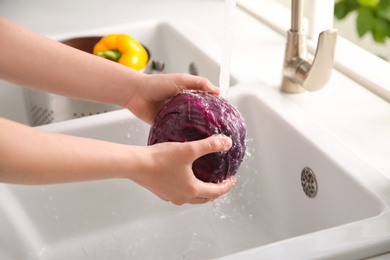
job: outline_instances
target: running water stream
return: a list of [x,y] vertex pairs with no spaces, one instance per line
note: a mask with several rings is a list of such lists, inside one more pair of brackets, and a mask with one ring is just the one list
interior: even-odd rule
[[230,66],[233,44],[233,33],[235,16],[236,0],[225,0],[224,23],[224,37],[223,42],[220,72],[219,80],[220,94],[222,98],[227,98],[230,81]]

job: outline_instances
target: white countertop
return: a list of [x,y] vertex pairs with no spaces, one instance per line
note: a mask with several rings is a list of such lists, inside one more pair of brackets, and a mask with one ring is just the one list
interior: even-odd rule
[[[96,1],[89,0],[77,1],[41,0],[32,1],[16,0],[0,0],[0,14],[24,26],[42,34],[51,35],[67,33],[143,20],[157,19],[176,16],[181,19],[186,19],[203,30],[215,42],[222,45],[224,6],[222,0],[152,0],[132,1],[128,0]],[[390,104],[341,74],[335,70],[331,80],[326,88],[315,93],[308,93],[292,95],[285,96],[331,134],[351,149],[359,156],[390,179]],[[232,64],[233,68],[241,64],[245,64],[242,77],[248,80],[261,80],[275,88],[279,86],[285,43],[284,38],[239,9],[236,16],[235,37],[233,55],[238,64]],[[0,85],[9,86],[5,83],[0,81]],[[390,76],[388,82],[390,86]]]

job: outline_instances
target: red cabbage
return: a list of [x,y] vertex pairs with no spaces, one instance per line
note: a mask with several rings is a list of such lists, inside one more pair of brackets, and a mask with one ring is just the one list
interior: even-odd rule
[[245,154],[246,148],[246,128],[242,117],[239,111],[226,100],[220,97],[200,91],[183,91],[178,94],[168,101],[158,114],[151,127],[148,139],[148,145],[164,142],[185,142],[203,139],[215,134],[222,134],[230,137],[233,142],[232,147],[229,151],[208,154],[201,157],[194,161],[193,166],[193,171],[196,177],[203,181],[216,183],[224,180],[228,177],[236,174]]

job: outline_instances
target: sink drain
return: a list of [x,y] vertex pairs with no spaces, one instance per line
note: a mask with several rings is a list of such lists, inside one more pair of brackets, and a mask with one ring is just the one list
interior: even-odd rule
[[302,170],[301,175],[301,183],[303,190],[305,193],[309,198],[313,198],[317,195],[318,187],[316,178],[314,172],[308,167],[306,167]]

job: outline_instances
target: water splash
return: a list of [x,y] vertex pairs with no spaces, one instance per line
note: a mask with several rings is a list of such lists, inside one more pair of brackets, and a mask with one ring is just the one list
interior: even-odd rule
[[185,250],[182,252],[181,259],[201,259],[202,251],[205,247],[210,248],[217,245],[219,240],[218,232],[223,232],[220,228],[221,223],[228,221],[234,221],[234,216],[229,215],[226,210],[226,205],[231,203],[231,195],[225,194],[212,202],[207,204],[203,205],[196,222],[193,222],[192,229],[192,235]]
[[220,74],[219,80],[220,94],[222,97],[227,98],[228,91],[230,83],[230,64],[233,45],[233,33],[235,17],[236,0],[225,0],[225,5],[224,28],[224,39],[222,51]]
[[220,219],[225,219],[230,218],[233,216],[229,216],[223,208],[224,205],[229,204],[230,204],[231,200],[231,193],[230,195],[229,193],[222,196],[218,199],[213,201],[211,205],[214,215],[218,217]]

